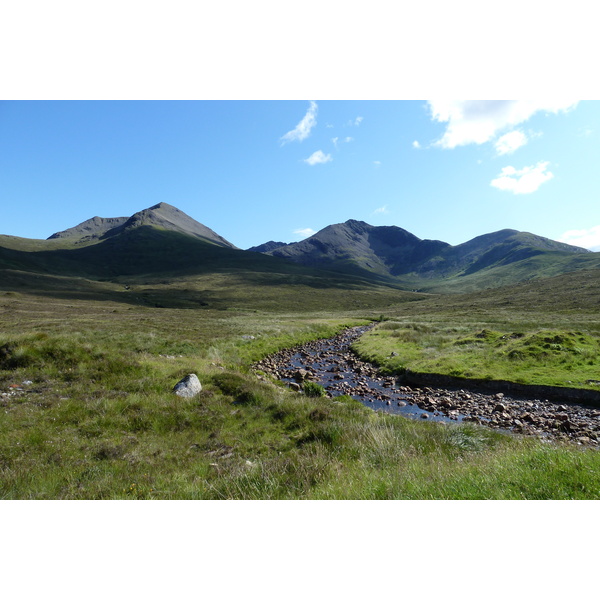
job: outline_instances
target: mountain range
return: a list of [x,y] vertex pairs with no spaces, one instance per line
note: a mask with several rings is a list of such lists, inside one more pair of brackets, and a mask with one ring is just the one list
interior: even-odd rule
[[600,256],[585,249],[554,241],[534,234],[508,229],[482,235],[462,244],[454,246],[439,240],[423,240],[402,228],[394,226],[373,226],[361,221],[349,220],[344,223],[331,225],[302,241],[289,244],[269,242],[248,250],[287,259],[304,265],[375,278],[379,281],[392,281],[406,288],[418,287],[425,291],[444,291],[492,287],[543,276],[551,276],[582,268],[595,266]]
[[361,221],[349,220],[341,224],[330,225],[303,241],[290,244],[267,243],[251,250],[289,259],[302,264],[346,271],[367,272],[388,277],[414,274],[428,279],[462,274],[467,275],[495,265],[499,266],[522,260],[548,251],[581,254],[588,254],[588,250],[553,241],[543,237],[508,229],[480,236],[457,246],[436,240],[422,240],[404,229],[394,226],[373,226]]
[[272,241],[243,251],[212,230],[168,203],[160,203],[127,217],[102,218],[97,216],[51,236],[45,241],[0,235],[0,269],[4,270],[84,277],[92,279],[116,280],[120,277],[178,276],[231,270],[324,278],[333,277],[391,286],[398,289],[438,292],[467,291],[489,288],[557,275],[581,269],[600,268],[600,254],[558,242],[530,233],[507,229],[479,236],[465,243],[453,246],[443,241],[422,239],[397,226],[373,226],[356,219],[328,226],[305,240],[289,244]]

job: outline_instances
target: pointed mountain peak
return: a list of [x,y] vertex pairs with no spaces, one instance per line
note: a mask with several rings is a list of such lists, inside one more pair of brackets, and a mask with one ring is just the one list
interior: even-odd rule
[[235,246],[209,228],[195,220],[179,209],[165,202],[160,202],[129,217],[104,218],[95,217],[67,230],[53,234],[49,239],[64,238],[71,238],[82,242],[86,242],[114,236],[135,228],[145,226],[156,227],[189,235],[224,247],[235,248]]

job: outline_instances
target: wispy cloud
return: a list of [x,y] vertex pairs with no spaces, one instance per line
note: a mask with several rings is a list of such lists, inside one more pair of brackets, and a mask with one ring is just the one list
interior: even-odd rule
[[281,144],[283,145],[289,142],[296,141],[301,142],[309,136],[312,129],[317,123],[316,118],[318,107],[314,101],[311,100],[309,108],[303,118],[294,129],[290,131],[280,138]]
[[352,120],[350,120],[348,121],[347,126],[354,126],[358,127],[364,119],[362,116],[359,116]]
[[593,251],[600,251],[600,225],[596,225],[588,229],[570,230],[561,235],[558,241],[577,246],[589,249]]
[[374,163],[375,167],[377,167],[381,166],[382,162],[378,160],[374,160],[376,161],[373,161],[373,165]]
[[473,143],[480,144],[490,141],[501,131],[526,121],[536,113],[541,111],[555,113],[575,108],[578,102],[573,100],[549,101],[518,101],[514,100],[492,101],[445,101],[433,100],[428,102],[432,119],[441,123],[448,123],[443,136],[433,145],[449,149]]
[[496,140],[495,145],[496,151],[498,155],[503,155],[512,153],[526,144],[528,140],[526,135],[521,130],[514,130],[502,136]]
[[511,166],[504,167],[498,177],[492,181],[490,185],[500,190],[509,191],[515,194],[525,194],[534,192],[545,182],[553,178],[553,174],[547,170],[549,162],[539,162],[534,166],[527,166],[522,169],[518,170]]
[[314,152],[311,156],[304,160],[304,162],[312,166],[318,164],[323,164],[329,162],[333,160],[332,156],[329,154],[324,154],[321,150],[317,150],[319,151]]
[[388,205],[385,205],[373,211],[372,215],[387,214],[389,214]]
[[297,229],[293,231],[294,234],[303,238],[309,237],[315,234],[317,232],[311,228],[303,228],[301,229]]
[[412,142],[412,147],[416,149],[420,149],[421,147],[420,143],[416,140]]
[[348,136],[343,139],[341,139],[341,141],[339,137],[332,138],[332,141],[336,149],[338,148],[338,143],[349,143],[355,140],[354,139],[354,138]]

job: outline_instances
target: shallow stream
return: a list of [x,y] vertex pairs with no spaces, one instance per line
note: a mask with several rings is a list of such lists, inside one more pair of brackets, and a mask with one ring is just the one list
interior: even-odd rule
[[381,376],[376,367],[357,358],[351,350],[352,343],[361,335],[375,326],[370,325],[347,329],[333,338],[313,341],[299,347],[283,350],[256,363],[255,367],[287,383],[299,392],[308,381],[321,385],[331,397],[349,395],[372,409],[400,415],[411,418],[445,422],[471,421],[500,430],[536,436],[545,439],[550,437],[598,447],[600,443],[600,411],[599,407],[570,402],[566,399],[553,400],[545,399],[459,389],[404,386],[395,376]]
[[[399,386],[395,377],[384,377],[379,375],[373,366],[358,359],[350,350],[351,343],[374,326],[370,325],[349,329],[334,338],[319,340],[306,344],[300,349],[279,353],[278,369],[281,380],[293,385],[308,379],[320,385],[333,397],[343,395],[349,395],[372,409],[402,415],[406,417],[427,419],[436,421],[451,422],[461,421],[463,416],[458,414],[453,418],[445,416],[438,411],[430,411],[419,408],[410,395]],[[305,378],[302,371],[306,372]]]

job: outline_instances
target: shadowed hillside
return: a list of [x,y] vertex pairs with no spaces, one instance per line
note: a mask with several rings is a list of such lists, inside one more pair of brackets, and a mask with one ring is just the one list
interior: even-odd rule
[[572,246],[529,233],[508,229],[480,236],[460,245],[452,246],[442,241],[422,240],[401,228],[393,226],[376,227],[360,221],[351,220],[344,223],[329,226],[303,241],[266,250],[267,254],[283,257],[298,263],[348,273],[377,276],[380,281],[393,281],[405,288],[442,293],[448,291],[470,291],[514,283],[538,277],[552,276],[575,269],[600,267],[600,255]]
[[600,253],[594,253],[528,233],[508,229],[480,236],[463,244],[452,246],[442,241],[424,240],[396,226],[377,227],[355,220],[329,226],[304,241],[290,244],[271,242],[248,251],[241,250],[210,229],[169,204],[161,203],[127,217],[104,218],[94,217],[76,226],[53,235],[47,240],[34,240],[0,235],[0,269],[29,273],[112,281],[135,278],[150,281],[159,276],[164,281],[216,273],[244,273],[244,277],[252,279],[258,274],[278,274],[270,279],[261,276],[262,285],[286,285],[303,278],[324,287],[384,285],[390,288],[431,293],[466,292],[503,286],[578,270],[600,267]]

